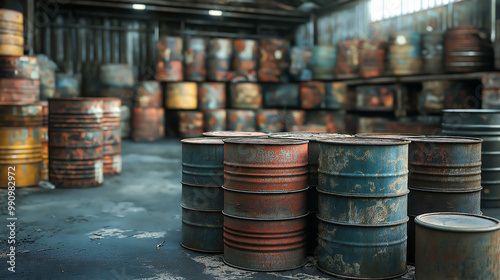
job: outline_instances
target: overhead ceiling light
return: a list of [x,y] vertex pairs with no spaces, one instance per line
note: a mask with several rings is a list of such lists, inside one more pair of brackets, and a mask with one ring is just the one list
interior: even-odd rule
[[142,4],[133,4],[132,7],[133,9],[138,10],[144,10],[146,9],[146,5]]
[[222,15],[222,11],[218,10],[209,10],[209,15],[214,16],[220,16]]

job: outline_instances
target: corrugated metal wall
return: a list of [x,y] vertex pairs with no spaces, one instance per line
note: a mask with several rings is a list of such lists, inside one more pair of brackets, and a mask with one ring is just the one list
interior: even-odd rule
[[[340,41],[371,38],[371,39],[386,40],[390,34],[400,31],[413,30],[421,32],[430,31],[444,31],[449,27],[448,20],[451,12],[452,26],[467,25],[473,25],[490,30],[490,20],[491,0],[467,0],[458,2],[451,4],[451,7],[443,6],[376,22],[371,22],[370,7],[370,1],[367,0],[345,9],[322,15],[317,18],[317,44],[335,44]],[[311,41],[310,23],[300,26],[296,31],[295,39],[297,44],[306,44]]]

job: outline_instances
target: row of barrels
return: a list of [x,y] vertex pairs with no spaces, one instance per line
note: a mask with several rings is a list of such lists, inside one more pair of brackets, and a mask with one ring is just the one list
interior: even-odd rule
[[[418,278],[436,277],[451,278],[457,275],[472,279],[498,277],[500,262],[499,253],[500,221],[480,216],[480,193],[481,139],[449,137],[432,137],[400,135],[359,135],[354,138],[347,135],[325,134],[297,134],[245,135],[254,137],[227,138],[239,133],[211,133],[219,138],[183,139],[183,234],[182,245],[187,248],[207,252],[224,252],[224,262],[239,268],[261,271],[271,271],[293,269],[305,263],[308,249],[315,252],[320,270],[334,276],[358,279],[375,278],[394,278],[406,273],[406,262],[415,263]],[[203,218],[206,212],[204,207],[216,202],[218,206],[209,209],[213,219]],[[461,243],[449,243],[469,239],[480,244]],[[209,147],[212,152],[217,149],[218,155],[204,153]],[[485,250],[474,251],[476,245]],[[449,254],[454,254],[453,260],[448,259]],[[446,213],[426,214],[433,212],[450,212]],[[211,186],[204,186],[208,179]]]

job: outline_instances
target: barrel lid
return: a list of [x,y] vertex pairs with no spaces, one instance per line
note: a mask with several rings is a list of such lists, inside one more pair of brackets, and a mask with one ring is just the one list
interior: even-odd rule
[[379,138],[394,139],[398,139],[415,136],[424,136],[420,134],[408,133],[397,133],[387,132],[385,133],[359,133],[355,134],[355,137],[364,138]]
[[490,217],[464,213],[459,213],[443,212],[441,213],[432,213],[420,215],[415,218],[415,222],[421,226],[440,230],[464,232],[482,232],[498,230],[500,229],[500,221]]
[[273,133],[269,135],[269,137],[274,138],[286,139],[307,140],[314,140],[330,138],[334,138],[353,137],[353,135],[345,134],[332,133],[312,132],[284,132],[282,133]]
[[214,137],[256,137],[269,135],[269,133],[263,132],[257,132],[237,131],[213,131],[211,132],[205,132],[204,131],[203,136]]
[[456,144],[463,143],[467,143],[471,144],[478,143],[482,143],[483,141],[482,139],[478,138],[467,137],[445,136],[416,136],[412,137],[406,137],[403,139],[408,140],[415,142],[439,143],[452,143]]
[[335,138],[323,139],[319,139],[318,142],[323,143],[333,144],[348,145],[375,145],[373,146],[384,145],[386,146],[391,145],[402,145],[411,143],[407,140],[394,139],[380,138],[367,138],[354,137],[350,138]]
[[219,137],[202,137],[198,138],[190,138],[181,140],[181,143],[194,144],[207,144],[218,145],[222,145],[225,143],[221,140],[225,138]]
[[500,113],[500,110],[498,109],[445,109],[444,108],[443,113]]
[[245,138],[227,138],[223,140],[224,143],[241,144],[263,145],[293,145],[306,144],[310,141],[304,140],[287,139],[273,138],[255,138],[247,137]]

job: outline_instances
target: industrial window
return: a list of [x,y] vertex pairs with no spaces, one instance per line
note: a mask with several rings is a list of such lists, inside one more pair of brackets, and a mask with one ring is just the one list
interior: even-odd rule
[[391,18],[424,10],[448,4],[453,2],[457,2],[461,0],[371,0],[370,6],[371,18],[372,21],[378,21]]

